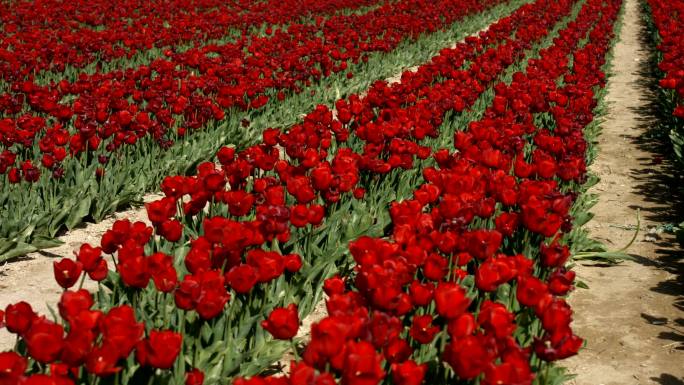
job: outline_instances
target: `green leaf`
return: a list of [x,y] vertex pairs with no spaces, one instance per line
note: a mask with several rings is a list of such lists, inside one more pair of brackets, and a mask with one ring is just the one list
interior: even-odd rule
[[628,254],[618,251],[613,252],[609,251],[603,252],[589,252],[579,253],[573,256],[573,260],[590,260],[610,263],[613,264],[618,263],[625,260],[633,260],[634,258]]
[[83,197],[78,203],[71,212],[65,224],[70,231],[75,227],[82,222],[83,218],[89,215],[92,201],[92,197]]
[[37,236],[32,240],[31,244],[38,249],[46,249],[56,247],[65,243],[59,239],[42,236]]
[[206,322],[202,325],[201,329],[201,333],[202,339],[206,342],[210,342],[213,334],[213,329],[208,325],[210,324]]
[[39,250],[34,246],[26,243],[20,242],[11,242],[8,247],[7,245],[3,245],[3,247],[7,247],[9,251],[3,252],[5,253],[0,254],[0,262],[4,261],[33,252]]
[[51,236],[55,236],[59,231],[69,215],[71,211],[69,207],[65,207],[55,215],[51,220],[48,226],[48,232]]

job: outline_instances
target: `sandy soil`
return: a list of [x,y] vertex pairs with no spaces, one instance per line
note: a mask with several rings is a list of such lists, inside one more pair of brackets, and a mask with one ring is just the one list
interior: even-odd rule
[[636,210],[640,208],[642,216],[641,233],[633,246],[628,251],[635,260],[610,267],[588,264],[577,266],[578,278],[588,284],[589,290],[579,289],[569,297],[576,315],[574,324],[578,334],[587,340],[586,348],[564,364],[578,377],[570,383],[577,385],[612,385],[643,384],[684,385],[684,266],[683,253],[673,242],[673,237],[659,231],[664,224],[677,221],[674,208],[680,207],[675,186],[684,186],[684,181],[675,179],[671,165],[660,157],[654,141],[642,138],[654,121],[650,111],[654,96],[648,86],[649,55],[638,0],[626,0],[624,23],[613,61],[614,76],[609,80],[607,97],[610,107],[599,142],[599,156],[592,168],[602,179],[593,192],[599,195],[600,201],[593,211],[597,216],[588,225],[592,237],[603,241],[609,248],[618,249],[629,242],[635,231],[628,227],[636,224]]

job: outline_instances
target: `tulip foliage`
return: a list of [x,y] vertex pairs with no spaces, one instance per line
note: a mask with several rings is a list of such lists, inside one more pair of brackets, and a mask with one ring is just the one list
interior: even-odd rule
[[[572,310],[564,298],[573,289],[575,276],[567,263],[582,241],[580,214],[591,150],[583,131],[592,125],[605,79],[604,69],[622,2],[618,0],[539,0],[522,5],[481,32],[447,48],[414,71],[405,71],[397,84],[377,80],[365,93],[339,98],[332,106],[318,105],[297,124],[264,130],[258,142],[243,149],[221,147],[212,161],[199,164],[194,175],[166,176],[160,186],[164,198],[145,204],[149,223],[117,220],[96,245],[83,244],[73,257],[54,262],[55,279],[64,290],[53,321],[35,313],[25,301],[10,305],[0,315],[0,323],[18,337],[16,350],[0,354],[0,378],[22,384],[43,381],[59,384],[303,384],[553,384],[564,380],[563,371],[552,363],[577,353],[583,342],[571,329]],[[327,316],[311,325],[309,342],[298,339],[301,319],[325,296]],[[286,374],[271,374],[287,350],[295,355]],[[97,282],[98,292],[91,293],[81,287],[86,279]]]

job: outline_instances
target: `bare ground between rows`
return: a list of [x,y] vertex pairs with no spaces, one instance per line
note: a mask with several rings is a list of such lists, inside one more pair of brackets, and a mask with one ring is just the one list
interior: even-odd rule
[[618,385],[639,384],[684,385],[684,265],[683,252],[676,244],[672,236],[659,230],[665,225],[677,221],[677,212],[682,213],[681,188],[684,184],[674,166],[660,156],[658,143],[645,137],[655,121],[652,105],[656,99],[652,89],[650,50],[638,0],[626,0],[622,31],[614,51],[613,76],[609,81],[607,96],[609,107],[599,140],[599,156],[591,168],[602,180],[591,192],[598,194],[599,202],[592,210],[596,217],[588,225],[591,236],[602,241],[611,249],[619,249],[632,238],[638,209],[642,216],[640,236],[628,252],[635,260],[613,266],[585,263],[576,267],[578,278],[590,285],[588,290],[579,289],[569,297],[574,313],[576,332],[588,342],[579,355],[563,363],[578,376],[570,383],[574,385]]

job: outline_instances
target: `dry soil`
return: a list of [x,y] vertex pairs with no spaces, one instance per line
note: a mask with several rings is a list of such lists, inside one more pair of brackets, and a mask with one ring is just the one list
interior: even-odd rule
[[635,260],[613,266],[582,264],[576,267],[578,278],[588,284],[589,290],[579,289],[569,298],[575,314],[574,326],[578,334],[586,339],[588,345],[576,356],[564,363],[576,376],[573,385],[617,385],[640,384],[684,385],[684,291],[682,249],[677,249],[672,236],[660,231],[665,224],[676,221],[675,210],[680,207],[677,191],[682,182],[670,164],[660,156],[655,141],[643,138],[655,121],[651,104],[654,98],[649,85],[649,52],[639,0],[626,0],[622,30],[614,51],[613,76],[608,82],[607,96],[609,108],[599,141],[599,156],[591,168],[602,180],[593,190],[600,198],[593,210],[596,216],[588,225],[591,235],[605,243],[610,248],[619,249],[633,237],[638,208],[641,212],[641,233],[628,251]]

